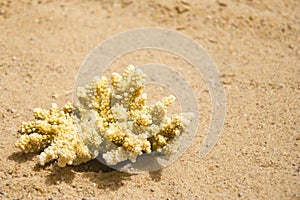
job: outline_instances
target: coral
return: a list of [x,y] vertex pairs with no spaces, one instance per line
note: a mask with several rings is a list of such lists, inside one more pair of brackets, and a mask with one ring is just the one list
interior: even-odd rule
[[79,164],[86,161],[91,159],[91,156],[87,147],[86,147],[76,129],[75,117],[72,113],[73,107],[69,104],[65,105],[61,111],[56,104],[52,104],[51,110],[35,109],[34,114],[35,121],[23,122],[21,128],[20,133],[23,134],[19,139],[16,144],[16,146],[25,152],[39,152],[44,150],[39,157],[39,161],[41,165],[43,165],[48,162],[57,159],[59,167],[63,167],[67,164]]
[[20,130],[21,136],[15,145],[24,152],[41,152],[39,158],[42,165],[53,160],[57,160],[59,166],[64,167],[66,164],[71,165],[76,165],[93,159],[101,153],[103,158],[108,165],[114,165],[120,162],[128,159],[135,163],[138,156],[144,154],[149,154],[153,152],[162,152],[166,154],[175,154],[180,136],[186,130],[193,118],[193,113],[175,114],[170,117],[167,114],[167,108],[177,99],[172,95],[164,98],[153,105],[146,105],[147,96],[143,91],[146,76],[140,69],[136,69],[133,65],[129,65],[123,74],[112,73],[111,80],[112,89],[109,88],[108,80],[106,77],[96,78],[84,87],[79,87],[77,91],[78,103],[74,105],[67,104],[60,111],[55,103],[50,110],[34,109],[34,121],[27,122],[23,122]]

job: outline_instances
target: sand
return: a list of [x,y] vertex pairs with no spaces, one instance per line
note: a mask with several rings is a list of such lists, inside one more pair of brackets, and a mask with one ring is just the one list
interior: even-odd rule
[[[62,1],[42,0],[36,1],[24,0],[20,1],[2,0],[0,4],[0,137],[0,199],[241,199],[300,199],[300,158],[299,154],[300,136],[299,130],[300,68],[300,2],[296,0],[276,1],[272,0],[166,1],[162,4],[157,1],[145,1],[137,3],[131,0],[99,1],[88,1],[82,0]],[[207,157],[199,158],[200,147],[210,121],[211,105],[208,91],[203,79],[190,68],[186,70],[189,64],[175,56],[151,50],[132,53],[113,63],[113,67],[116,71],[130,63],[137,65],[154,62],[170,65],[182,72],[190,81],[197,95],[201,120],[197,134],[192,144],[182,157],[168,167],[156,172],[140,174],[128,174],[113,170],[95,160],[79,166],[70,166],[60,169],[54,162],[43,167],[37,165],[37,154],[24,154],[14,147],[21,122],[32,119],[32,111],[34,107],[49,108],[53,101],[61,105],[72,100],[73,86],[78,69],[89,52],[98,44],[114,34],[135,28],[151,26],[162,27],[176,30],[187,35],[203,46],[217,65],[226,91],[227,114],[223,130],[217,144]]]

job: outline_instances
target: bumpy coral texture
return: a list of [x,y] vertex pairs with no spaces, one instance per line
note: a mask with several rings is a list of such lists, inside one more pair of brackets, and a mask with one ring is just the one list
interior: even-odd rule
[[146,76],[141,70],[137,69],[133,65],[129,65],[123,74],[113,73],[111,77],[111,81],[112,89],[109,88],[107,77],[96,78],[84,87],[79,87],[77,91],[77,95],[79,102],[73,106],[68,103],[60,112],[55,103],[49,111],[40,109],[35,109],[34,113],[35,121],[27,122],[23,122],[21,129],[21,136],[16,144],[17,147],[26,152],[38,152],[43,151],[40,155],[40,164],[44,165],[46,163],[57,159],[58,165],[62,167],[68,164],[79,164],[95,158],[101,153],[102,157],[108,165],[114,165],[120,162],[128,159],[135,163],[137,156],[147,153],[160,152],[167,154],[176,153],[176,147],[178,139],[182,133],[184,133],[193,118],[193,113],[177,114],[167,117],[167,108],[177,99],[173,96],[166,97],[159,101],[153,105],[146,105],[147,96],[143,92]]
[[41,165],[57,159],[59,167],[63,167],[67,164],[70,165],[74,164],[75,165],[90,160],[91,156],[87,147],[86,147],[76,129],[74,116],[72,113],[73,107],[69,104],[65,105],[61,111],[56,104],[52,104],[51,110],[44,110],[38,108],[34,110],[34,115],[35,121],[23,122],[21,128],[20,132],[22,135],[15,145],[24,152],[37,152],[44,151],[39,156],[39,161]]

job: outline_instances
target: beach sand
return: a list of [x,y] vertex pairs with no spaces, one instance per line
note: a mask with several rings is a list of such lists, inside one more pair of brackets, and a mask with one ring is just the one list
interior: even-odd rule
[[[300,2],[296,0],[264,0],[172,1],[161,3],[157,1],[105,0],[100,1],[74,0],[55,1],[49,0],[1,0],[0,5],[0,177],[0,199],[242,199],[300,199],[300,134],[299,130],[300,76]],[[199,157],[201,145],[210,122],[211,110],[211,101],[207,87],[202,77],[195,73],[189,64],[176,56],[156,50],[144,50],[126,55],[112,64],[112,70],[132,64],[140,66],[146,63],[159,63],[172,66],[179,71],[190,81],[197,96],[201,121],[198,131],[191,146],[181,157],[168,167],[155,172],[139,174],[128,174],[111,169],[94,160],[82,165],[60,168],[53,162],[43,167],[37,164],[37,154],[23,154],[15,146],[21,122],[31,120],[33,107],[49,108],[54,101],[61,106],[72,100],[72,93],[77,72],[81,64],[92,49],[112,35],[135,28],[152,26],[173,29],[190,37],[204,47],[220,71],[226,94],[226,118],[223,131],[215,148],[204,158]]]

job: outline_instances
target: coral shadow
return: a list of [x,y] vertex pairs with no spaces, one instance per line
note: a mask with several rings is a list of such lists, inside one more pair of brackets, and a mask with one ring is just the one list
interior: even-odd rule
[[[70,184],[74,184],[74,179],[77,173],[81,173],[82,177],[86,178],[90,180],[90,182],[95,183],[99,189],[106,189],[114,191],[117,190],[124,185],[126,181],[130,180],[131,176],[138,175],[123,172],[113,169],[103,164],[96,159],[95,159],[83,164],[76,166],[67,166],[63,168],[59,167],[54,163],[48,163],[43,166],[36,164],[33,169],[35,171],[45,170],[50,172],[45,178],[45,184],[50,186],[51,185],[58,185],[62,183]],[[23,163],[29,160],[31,160],[37,155],[35,153],[14,152],[7,158],[16,162]],[[150,172],[149,173],[153,182],[154,181],[157,182],[161,180],[162,170]]]
[[47,174],[45,182],[48,185],[57,185],[63,182],[68,184],[72,184],[77,172],[83,173],[83,177],[88,178],[89,180],[97,185],[99,189],[103,189],[116,190],[123,186],[125,180],[129,180],[132,175],[127,173],[121,172],[108,167],[96,160],[93,160],[78,166],[67,166],[63,168],[59,167],[56,165],[49,165],[41,166],[37,164],[34,168],[34,170],[38,171],[42,169],[47,170],[49,167],[51,172],[48,176]]
[[27,160],[32,160],[32,157],[33,159],[36,155],[36,153],[26,153],[22,152],[18,151],[20,152],[15,152],[8,156],[7,158],[10,160],[12,160],[19,163],[23,163],[29,161]]
[[113,191],[117,190],[121,187],[125,185],[125,180],[129,181],[131,176],[135,175],[115,170],[112,171],[103,173],[97,173],[93,172],[87,173],[84,174],[84,177],[88,178],[91,182],[96,183],[99,189],[108,189]]
[[150,172],[149,171],[150,178],[151,176],[152,181],[157,182],[159,182],[161,179],[162,173],[162,169],[159,170]]
[[64,182],[68,184],[72,184],[74,177],[75,179],[75,174],[72,170],[72,166],[67,166],[63,168],[57,166],[57,165],[55,165],[50,168],[51,173],[47,175],[45,181],[46,185],[58,185]]
[[113,190],[113,191],[118,189],[124,185],[124,181],[129,180],[131,179],[129,178],[135,174],[131,174],[119,171],[111,168],[107,166],[95,159],[83,165],[78,166],[74,168],[74,171],[79,172],[85,172],[83,176],[86,178],[88,178],[91,182],[96,183],[99,189],[106,189]]

